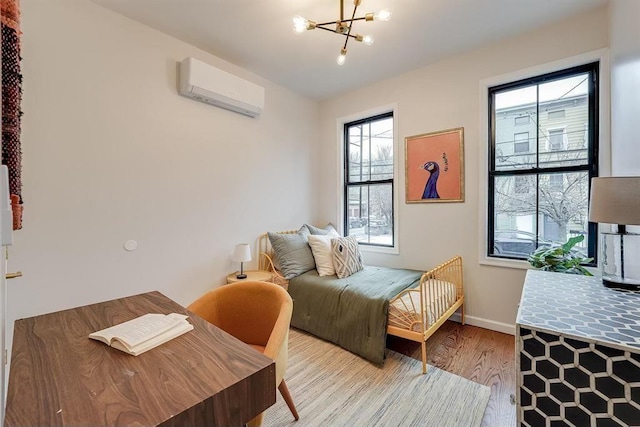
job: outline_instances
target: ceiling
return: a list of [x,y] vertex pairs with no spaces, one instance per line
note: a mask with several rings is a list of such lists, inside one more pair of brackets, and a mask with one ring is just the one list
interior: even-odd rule
[[[370,46],[350,41],[345,65],[335,63],[345,38],[326,31],[316,30],[294,35],[292,17],[299,15],[317,22],[333,21],[339,18],[340,0],[94,0],[98,4],[184,41],[301,94],[320,100],[426,65],[477,47],[541,27],[607,4],[607,0],[363,0],[356,16],[386,8],[393,14],[389,22],[354,22],[353,31],[374,36],[376,41]],[[353,1],[345,0],[345,16],[352,13]]]

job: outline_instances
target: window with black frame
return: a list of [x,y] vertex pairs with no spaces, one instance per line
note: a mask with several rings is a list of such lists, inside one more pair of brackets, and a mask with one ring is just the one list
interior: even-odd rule
[[583,256],[596,257],[597,227],[588,221],[589,189],[591,178],[598,175],[598,85],[599,63],[592,63],[489,88],[489,174],[488,235],[487,256],[514,259],[526,259],[536,248],[557,243],[562,244],[572,237],[582,235],[586,237],[576,248]]
[[345,155],[344,174],[344,225],[345,235],[354,235],[360,244],[387,247],[394,247],[394,132],[393,113],[389,112],[364,119],[344,124]]

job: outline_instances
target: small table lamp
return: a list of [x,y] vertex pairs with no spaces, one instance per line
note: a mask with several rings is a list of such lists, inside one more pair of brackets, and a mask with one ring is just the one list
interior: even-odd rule
[[640,289],[640,234],[626,232],[626,225],[640,225],[640,177],[602,177],[592,179],[589,213],[589,221],[601,223],[617,224],[617,232],[602,232],[601,256],[602,276],[604,285],[610,287],[632,289]]
[[241,263],[241,268],[240,273],[235,277],[239,279],[244,279],[248,276],[243,273],[243,263],[246,262],[251,261],[251,253],[249,244],[244,243],[242,244],[237,244],[232,255],[232,261]]

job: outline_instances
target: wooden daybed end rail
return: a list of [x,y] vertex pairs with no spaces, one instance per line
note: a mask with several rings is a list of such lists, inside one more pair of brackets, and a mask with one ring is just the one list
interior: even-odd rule
[[462,260],[461,256],[456,256],[421,275],[420,284],[417,288],[404,290],[390,301],[390,306],[387,332],[389,334],[421,343],[423,372],[426,373],[426,340],[459,309],[461,309],[461,321],[464,325],[464,296],[462,266]]

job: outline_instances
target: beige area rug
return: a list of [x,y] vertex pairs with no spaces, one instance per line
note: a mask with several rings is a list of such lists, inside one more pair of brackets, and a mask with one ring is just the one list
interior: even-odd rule
[[355,426],[392,426],[479,427],[490,396],[490,388],[430,366],[424,376],[421,372],[421,362],[389,350],[383,368],[379,367],[339,347],[292,328],[289,341],[289,365],[285,378],[301,419],[297,423],[279,393],[277,403],[266,411],[263,427],[286,426],[350,427]]

